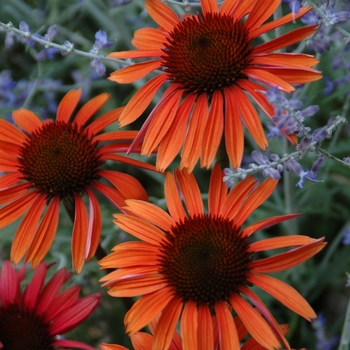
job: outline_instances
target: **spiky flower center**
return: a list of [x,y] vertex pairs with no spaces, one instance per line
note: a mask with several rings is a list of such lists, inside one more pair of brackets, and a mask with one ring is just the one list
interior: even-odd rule
[[212,306],[218,301],[225,301],[243,285],[248,285],[247,277],[250,267],[251,256],[248,251],[249,241],[240,235],[240,229],[235,226],[233,221],[220,217],[214,217],[203,214],[186,219],[179,223],[168,232],[162,246],[162,252],[159,260],[160,270],[169,284],[174,288],[176,295],[184,301],[194,301],[199,305],[204,304]]
[[40,128],[27,137],[23,145],[20,150],[20,157],[18,160],[20,164],[19,171],[23,174],[23,178],[30,183],[40,192],[46,195],[48,199],[58,196],[62,199],[71,197],[76,193],[83,193],[87,187],[100,178],[99,173],[99,166],[103,164],[97,152],[97,142],[92,141],[91,137],[83,130],[76,125],[64,122],[51,122],[43,124]]
[[195,93],[200,94],[205,92],[210,94],[214,91],[230,86],[240,77],[244,68],[250,63],[251,41],[245,28],[243,23],[241,23],[230,16],[217,13],[208,13],[206,14],[193,16],[185,18],[182,22],[178,24],[170,34],[164,50],[163,63],[164,70],[169,74],[171,81],[180,84],[181,88],[188,93]]
[[20,307],[16,304],[0,305],[0,348],[6,350],[53,350],[54,348],[53,344],[55,339],[50,333],[50,328],[48,323],[44,321],[43,317],[39,316],[34,310],[25,309]]

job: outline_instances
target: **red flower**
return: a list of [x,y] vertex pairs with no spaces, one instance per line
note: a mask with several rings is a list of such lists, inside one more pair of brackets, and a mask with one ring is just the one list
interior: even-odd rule
[[[56,121],[49,120],[41,121],[32,111],[21,109],[13,112],[14,121],[23,132],[7,121],[0,119],[0,172],[5,172],[0,177],[0,206],[0,229],[8,225],[26,213],[16,233],[11,250],[11,260],[17,264],[26,253],[26,262],[31,261],[34,268],[42,260],[51,247],[58,226],[60,201],[66,206],[74,221],[72,240],[72,258],[75,269],[80,272],[85,260],[89,260],[94,255],[99,243],[102,223],[99,204],[93,190],[97,190],[102,193],[118,208],[124,207],[124,198],[135,198],[147,200],[147,194],[139,182],[131,176],[117,171],[103,169],[104,163],[108,160],[126,163],[153,170],[154,166],[116,154],[116,152],[125,152],[136,135],[136,131],[119,131],[97,134],[107,126],[118,120],[123,108],[119,108],[106,113],[86,126],[86,124],[92,117],[109,99],[109,94],[102,94],[87,102],[78,112],[72,122],[70,119],[79,101],[82,90],[72,90],[67,93],[59,104]],[[89,215],[83,200],[85,194],[89,203]],[[113,185],[100,182],[103,177]],[[113,144],[105,144],[106,140]]]
[[66,340],[60,336],[73,329],[86,319],[100,303],[100,293],[81,298],[78,297],[80,288],[76,286],[68,288],[64,292],[59,292],[64,283],[70,278],[71,274],[66,272],[64,268],[57,271],[51,279],[44,285],[46,274],[49,267],[43,262],[38,265],[31,280],[26,288],[22,292],[20,284],[25,276],[25,266],[17,272],[9,261],[5,261],[2,266],[0,278],[0,349],[23,350],[36,350],[41,349],[50,350],[66,348],[76,348],[90,350],[94,350],[92,347],[78,341]]

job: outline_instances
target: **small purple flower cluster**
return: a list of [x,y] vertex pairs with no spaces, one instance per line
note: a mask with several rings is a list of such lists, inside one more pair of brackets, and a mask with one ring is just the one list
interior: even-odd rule
[[95,42],[92,48],[89,52],[95,55],[97,55],[91,59],[90,68],[95,69],[98,75],[101,76],[105,75],[106,71],[106,68],[101,61],[97,56],[99,54],[99,50],[103,49],[104,48],[108,48],[114,43],[107,40],[107,35],[105,31],[99,30],[95,35]]
[[[254,150],[251,154],[252,157],[255,162],[255,163],[248,164],[250,168],[255,169],[259,171],[266,177],[270,177],[278,181],[281,177],[280,173],[283,171],[283,165],[281,164],[272,165],[271,163],[274,162],[278,162],[280,158],[276,153],[270,155],[270,159],[266,156],[261,153],[261,152]],[[262,167],[260,170],[257,166],[262,166],[266,165],[266,167]]]
[[312,326],[313,327],[315,331],[316,343],[316,349],[319,350],[332,350],[338,342],[339,341],[339,337],[338,336],[334,336],[330,338],[327,337],[325,326],[326,326],[326,318],[321,314],[319,314],[317,318],[313,321]]

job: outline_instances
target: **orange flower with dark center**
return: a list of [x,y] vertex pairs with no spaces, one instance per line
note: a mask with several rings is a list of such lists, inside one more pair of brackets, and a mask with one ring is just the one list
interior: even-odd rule
[[[222,180],[223,172],[215,165],[211,178],[208,196],[208,213],[205,212],[200,190],[193,175],[188,173],[186,169],[175,171],[175,175],[166,174],[165,197],[170,215],[153,204],[138,200],[127,200],[126,214],[114,214],[119,228],[142,240],[123,243],[113,247],[113,252],[99,262],[102,268],[117,269],[101,279],[107,287],[110,295],[120,297],[142,295],[125,316],[126,332],[132,335],[161,315],[154,331],[153,349],[162,350],[168,349],[179,319],[183,348],[214,350],[217,344],[221,350],[239,350],[239,330],[233,319],[232,310],[237,314],[247,332],[262,346],[268,349],[283,347],[290,348],[279,325],[262,301],[249,287],[255,285],[270,294],[287,307],[308,320],[317,317],[309,304],[295,289],[267,273],[282,271],[305,261],[324,248],[323,238],[315,239],[300,235],[275,237],[253,242],[250,237],[256,231],[300,215],[296,214],[276,216],[242,227],[250,214],[270,196],[277,184],[276,180],[268,179],[258,186],[251,176],[242,181],[228,193]],[[256,253],[289,247],[293,249],[265,258],[257,258]]]
[[[319,61],[310,55],[289,53],[276,53],[272,52],[299,42],[315,32],[317,28],[315,25],[299,28],[263,44],[257,44],[259,36],[303,16],[311,7],[301,8],[298,14],[293,13],[276,20],[265,23],[280,4],[280,0],[267,1],[247,0],[225,0],[219,9],[216,0],[201,0],[202,14],[187,15],[180,19],[168,6],[158,0],[146,0],[146,8],[151,17],[161,26],[157,29],[145,28],[136,31],[132,43],[138,50],[111,53],[109,57],[120,58],[155,58],[155,60],[135,64],[112,73],[109,79],[121,83],[133,82],[158,69],[164,70],[140,88],[126,106],[119,119],[120,126],[124,126],[136,120],[144,112],[161,86],[167,82],[171,83],[162,97],[147,119],[134,142],[131,149],[144,140],[141,154],[148,155],[158,147],[157,168],[163,171],[171,163],[182,147],[180,168],[187,167],[191,172],[200,157],[202,167],[209,167],[213,161],[223,136],[228,156],[234,169],[240,166],[244,148],[244,138],[242,121],[260,148],[265,149],[268,143],[257,112],[248,96],[272,119],[275,110],[263,94],[267,86],[290,92],[296,90],[291,84],[301,84],[320,79],[320,72],[311,68]],[[296,143],[296,135],[286,135],[292,143]]]
[[44,282],[48,268],[44,263],[39,264],[31,281],[22,293],[20,284],[25,275],[25,267],[16,272],[9,261],[5,261],[2,266],[0,277],[0,348],[7,350],[50,350],[68,348],[75,348],[93,350],[91,346],[80,342],[63,339],[59,337],[73,329],[86,319],[100,303],[100,294],[98,293],[78,299],[80,288],[73,286],[60,293],[59,292],[64,283],[70,278],[71,274],[67,273],[65,269],[61,269],[55,273],[49,282],[44,286]]
[[[0,228],[7,226],[24,214],[25,215],[16,233],[11,250],[11,260],[18,263],[26,253],[26,261],[31,261],[34,267],[41,261],[49,250],[57,230],[60,202],[64,203],[74,222],[72,240],[72,251],[73,265],[79,273],[84,262],[94,255],[99,244],[102,224],[99,204],[93,189],[97,190],[106,196],[119,210],[125,205],[124,201],[127,197],[147,200],[147,194],[139,182],[131,176],[114,170],[102,169],[107,159],[154,170],[154,166],[117,154],[127,150],[137,133],[136,131],[116,131],[99,134],[99,132],[112,123],[117,121],[123,109],[119,108],[104,114],[86,126],[86,124],[99,109],[107,102],[109,94],[102,94],[87,102],[78,112],[72,122],[70,120],[81,96],[81,90],[72,90],[65,95],[58,108],[56,121],[48,120],[42,121],[32,112],[22,109],[13,112],[14,121],[23,131],[4,120],[0,120],[0,172],[4,172],[0,177],[0,221]],[[83,195],[87,195],[89,206],[89,215],[83,200]],[[109,181],[111,185],[104,184],[103,179]]]

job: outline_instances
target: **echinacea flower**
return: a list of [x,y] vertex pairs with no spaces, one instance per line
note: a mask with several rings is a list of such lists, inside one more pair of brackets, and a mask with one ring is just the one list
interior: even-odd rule
[[94,348],[78,341],[63,339],[63,335],[76,327],[88,317],[100,303],[100,294],[96,293],[79,299],[80,288],[75,285],[63,291],[59,291],[71,275],[63,268],[57,271],[48,282],[44,285],[46,274],[49,267],[43,261],[38,265],[31,280],[22,292],[20,283],[25,276],[25,266],[18,271],[15,270],[10,261],[5,261],[2,265],[0,277],[0,349],[17,350],[38,350],[43,349],[47,350],[75,348],[90,350],[94,350]]
[[[127,313],[124,320],[127,333],[131,336],[161,314],[154,333],[153,349],[160,350],[168,349],[177,324],[180,319],[180,330],[184,349],[214,350],[214,315],[221,350],[239,350],[239,339],[231,310],[237,314],[248,332],[260,345],[268,349],[278,348],[281,343],[289,349],[288,343],[274,318],[257,294],[249,288],[254,285],[269,293],[288,308],[310,321],[317,316],[305,299],[292,287],[267,273],[282,271],[301,263],[313,256],[324,247],[323,238],[315,239],[301,235],[295,235],[269,238],[254,242],[250,238],[253,233],[266,227],[295,217],[299,214],[273,216],[242,228],[243,224],[253,211],[271,195],[278,181],[269,178],[258,186],[251,176],[236,185],[229,193],[222,181],[223,173],[216,164],[211,177],[208,198],[208,213],[205,212],[201,194],[194,176],[185,169],[175,171],[175,175],[166,174],[165,187],[165,198],[170,215],[152,203],[138,200],[126,200],[126,214],[115,214],[116,223],[122,230],[142,240],[123,243],[115,246],[110,254],[98,262],[103,268],[116,269],[101,279],[111,296],[118,297],[142,296]],[[255,255],[268,250],[289,247],[293,249],[265,258],[259,258]]]
[[[136,160],[116,154],[116,152],[125,152],[136,135],[136,131],[117,131],[98,134],[103,128],[118,120],[123,107],[104,114],[86,126],[87,123],[98,110],[107,102],[109,95],[105,93],[97,96],[82,106],[72,121],[70,119],[79,101],[82,90],[70,90],[59,104],[56,121],[48,120],[42,121],[30,110],[20,109],[13,112],[13,119],[19,128],[4,120],[0,120],[0,206],[0,229],[10,224],[25,213],[12,243],[11,260],[17,264],[26,253],[26,262],[31,261],[34,268],[42,260],[50,248],[56,233],[58,223],[60,202],[64,203],[74,222],[72,237],[72,258],[75,269],[80,272],[84,262],[93,256],[99,244],[101,229],[101,217],[99,204],[93,189],[102,193],[118,208],[124,207],[124,198],[134,198],[147,200],[147,194],[139,182],[131,176],[114,170],[103,169],[104,163],[108,160],[127,163],[149,169],[154,167]],[[83,195],[87,195],[89,206],[89,214],[83,200]],[[111,185],[100,182],[104,177]]]
[[[163,171],[171,162],[182,147],[180,168],[187,167],[191,172],[200,157],[202,167],[209,167],[213,161],[222,138],[224,137],[227,154],[234,168],[240,167],[244,146],[244,139],[242,121],[260,148],[266,150],[267,140],[257,112],[248,96],[272,119],[275,109],[266,99],[263,93],[269,86],[287,92],[296,90],[291,84],[301,84],[321,79],[320,72],[311,68],[318,60],[307,54],[274,52],[301,41],[316,31],[316,24],[299,28],[261,44],[256,43],[260,36],[276,28],[291,22],[307,13],[312,7],[302,7],[298,13],[292,13],[266,23],[280,4],[281,0],[264,1],[256,0],[225,0],[219,8],[216,0],[201,0],[202,14],[189,15],[179,18],[169,7],[159,0],[146,0],[146,8],[151,17],[159,24],[159,28],[145,28],[137,30],[132,41],[137,50],[114,52],[108,55],[114,58],[156,58],[152,60],[135,64],[112,73],[108,79],[124,84],[133,82],[156,70],[163,70],[140,88],[131,99],[121,114],[119,122],[122,127],[137,119],[145,110],[162,85],[169,81],[169,86],[141,129],[131,148],[136,145],[143,139],[142,154],[148,155],[158,147],[157,168]],[[290,141],[296,143],[296,135],[289,135]]]
[[[152,335],[144,332],[138,332],[134,334],[131,338],[132,344],[135,350],[152,350],[153,338],[153,332],[155,327],[151,324],[155,322],[151,322],[150,327]],[[265,350],[265,348],[258,344],[254,338],[250,338],[242,344],[242,340],[248,333],[238,316],[234,318],[235,325],[237,328],[238,337],[241,342],[240,350]],[[175,331],[171,342],[168,350],[183,350],[182,341],[180,336],[177,331]],[[99,345],[101,350],[129,350],[123,346],[115,344],[104,344]],[[283,333],[283,334],[287,334],[289,330],[288,325],[278,325]],[[218,341],[218,337],[216,337],[216,342]],[[195,348],[190,350],[196,350]],[[305,350],[304,348],[299,350]]]

